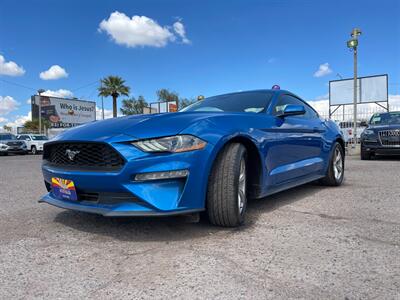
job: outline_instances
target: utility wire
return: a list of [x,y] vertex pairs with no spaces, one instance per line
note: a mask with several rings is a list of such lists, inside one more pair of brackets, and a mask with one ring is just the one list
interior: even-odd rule
[[35,91],[37,91],[37,89],[30,87],[17,83],[11,82],[0,78],[0,81],[4,82],[5,83],[6,83],[20,87]]

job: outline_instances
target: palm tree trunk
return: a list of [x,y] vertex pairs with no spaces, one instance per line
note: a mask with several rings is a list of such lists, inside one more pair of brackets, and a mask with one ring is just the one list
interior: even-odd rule
[[115,95],[111,96],[113,97],[113,117],[116,118],[117,116],[117,96],[113,96]]

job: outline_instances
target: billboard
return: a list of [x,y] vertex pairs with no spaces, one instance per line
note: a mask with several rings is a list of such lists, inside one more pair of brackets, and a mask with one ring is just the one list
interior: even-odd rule
[[51,125],[50,128],[66,128],[73,127],[78,125],[96,120],[96,103],[94,102],[74,99],[69,99],[45,96],[40,96],[36,95],[31,97],[32,117],[34,119],[39,119],[39,98],[41,102],[41,118],[49,121]]
[[[357,97],[358,103],[388,102],[388,75],[386,74],[384,75],[378,75],[363,77],[358,77],[357,84]],[[330,105],[342,105],[353,104],[354,90],[354,85],[353,79],[344,79],[338,80],[329,81],[329,95]]]

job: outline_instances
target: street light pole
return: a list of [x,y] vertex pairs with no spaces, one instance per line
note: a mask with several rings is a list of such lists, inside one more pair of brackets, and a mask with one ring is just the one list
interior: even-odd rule
[[350,50],[353,50],[354,71],[353,90],[353,139],[354,147],[356,146],[357,140],[357,58],[358,40],[358,36],[361,35],[361,30],[358,28],[354,28],[351,33],[352,40],[351,38],[348,42],[347,40],[347,45]]
[[44,89],[40,89],[37,91],[39,96],[38,110],[39,126],[39,134],[42,134],[41,117],[41,94],[46,91]]

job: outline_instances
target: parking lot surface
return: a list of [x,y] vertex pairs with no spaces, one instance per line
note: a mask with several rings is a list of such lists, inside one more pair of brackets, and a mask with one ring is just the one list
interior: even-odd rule
[[41,298],[53,299],[112,298],[123,299],[153,298],[264,299],[268,298],[347,299],[400,299],[400,159],[386,159],[363,161],[352,157],[347,159],[345,184],[337,188],[327,188],[312,184],[297,188],[260,200],[250,201],[246,226],[236,229],[215,228],[206,222],[192,223],[185,217],[163,218],[123,218],[115,219],[64,210],[36,202],[45,191],[40,170],[40,155],[0,157],[0,299]]

